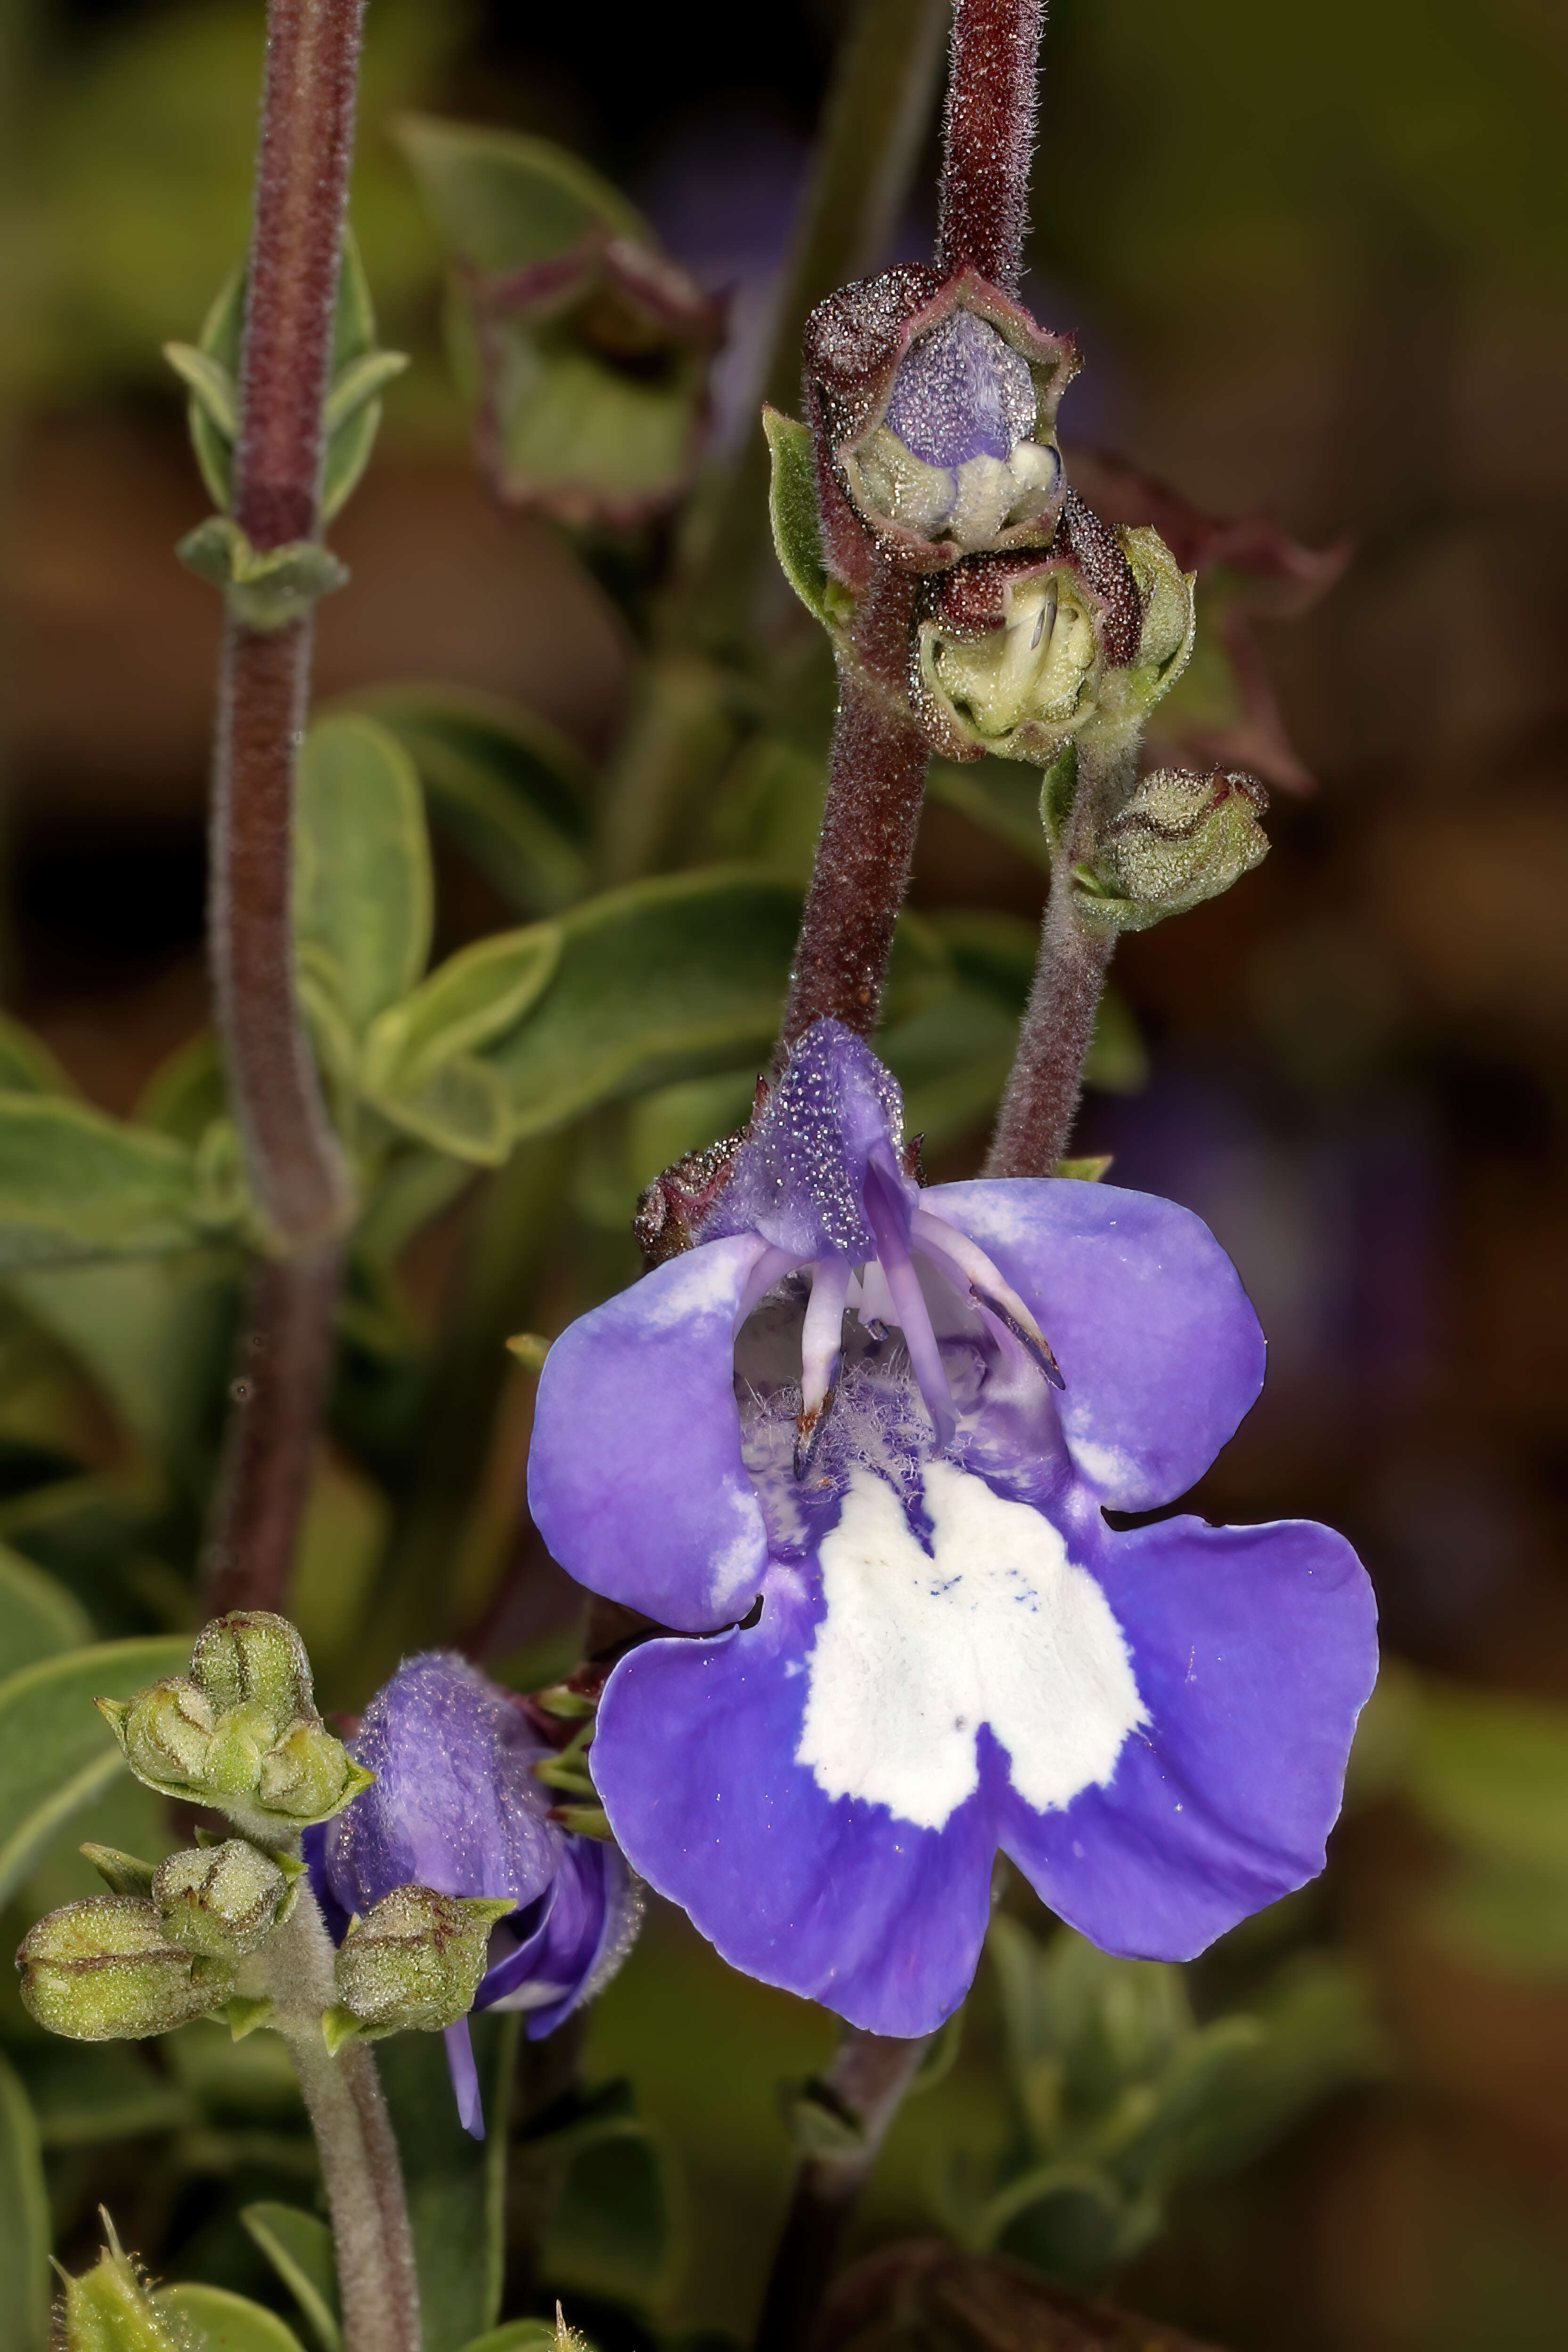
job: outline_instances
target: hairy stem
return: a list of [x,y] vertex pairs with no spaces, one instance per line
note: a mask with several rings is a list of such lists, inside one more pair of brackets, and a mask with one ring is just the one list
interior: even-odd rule
[[1028,183],[1037,115],[1038,56],[1045,21],[1045,0],[954,0],[937,264],[946,274],[968,265],[1013,296],[1018,291],[1027,221]]
[[1073,869],[1092,845],[1092,813],[1105,783],[1084,760],[1071,822],[1055,856],[1037,968],[984,1173],[988,1177],[1050,1177],[1067,1150],[1082,1088],[1082,1075],[1098,1005],[1118,934],[1113,925],[1086,918],[1077,908]]
[[[250,1188],[278,1261],[256,1284],[237,1385],[238,1394],[210,1561],[227,1606],[276,1604],[286,1584],[330,1356],[340,1235],[350,1213],[350,1181],[325,1110],[295,989],[292,919],[292,814],[296,758],[307,714],[312,631],[310,617],[266,633],[229,617],[224,637],[213,787],[209,946],[218,1024]],[[269,0],[268,50],[247,289],[234,478],[234,518],[256,549],[316,538],[336,298],[364,0]],[[267,1391],[278,1409],[254,1409]]]
[[275,2002],[271,2022],[289,2043],[315,2136],[333,2234],[345,2352],[422,2352],[419,2294],[399,2157],[373,2054],[363,2044],[351,2044],[332,2057],[322,2037],[321,2017],[334,2000],[332,1947],[309,1884],[300,1885],[292,1914],[255,1956],[257,1983]]
[[781,1045],[789,1046],[819,1017],[832,1017],[862,1036],[870,1036],[877,1025],[897,919],[909,883],[930,754],[925,740],[914,722],[865,678],[846,670],[833,740],[827,798],[781,1029]]
[[825,2080],[835,2104],[855,2119],[860,2129],[859,2144],[851,2154],[811,2157],[801,2165],[766,2291],[753,2352],[804,2352],[829,2280],[844,2228],[857,2196],[871,2170],[888,2130],[912,2082],[930,2039],[898,2040],[847,2027]]

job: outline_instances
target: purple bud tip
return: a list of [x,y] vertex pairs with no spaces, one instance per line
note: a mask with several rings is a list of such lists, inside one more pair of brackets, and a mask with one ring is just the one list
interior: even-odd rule
[[911,346],[899,371],[884,421],[913,456],[934,467],[954,467],[981,456],[1005,460],[1016,442],[1032,437],[1037,419],[1036,392],[1028,363],[994,328],[965,310],[953,312]]

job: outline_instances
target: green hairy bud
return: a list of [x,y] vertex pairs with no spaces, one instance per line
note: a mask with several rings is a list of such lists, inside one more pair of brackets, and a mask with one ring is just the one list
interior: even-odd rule
[[59,2306],[64,2352],[185,2352],[185,2332],[161,2312],[149,2294],[138,2264],[124,2252],[107,2213],[100,2214],[109,2241],[95,2267],[81,2277],[66,2277]]
[[515,1906],[509,1899],[481,1900],[447,1895],[419,1885],[407,1885],[386,1896],[352,1927],[336,1958],[337,2007],[322,2022],[332,2048],[353,2037],[374,2038],[399,2031],[437,2031],[452,2024],[469,2011],[484,1973],[491,1928]]
[[308,1657],[297,1632],[283,1618],[265,1612],[237,1612],[205,1627],[195,1644],[189,1676],[165,1680],[125,1702],[100,1702],[136,1776],[162,1792],[216,1806],[262,1843],[279,1841],[342,1810],[373,1779],[326,1727],[315,1709]]
[[1248,777],[1223,772],[1208,777],[1180,771],[1162,771],[1141,781],[1124,806],[1102,831],[1092,868],[1077,869],[1080,910],[1126,929],[1141,929],[1219,894],[1261,861],[1269,845],[1259,820],[1268,800],[1262,786]]
[[164,1935],[188,1951],[222,1960],[237,1959],[256,1948],[289,1913],[297,1890],[298,1871],[292,1881],[271,1857],[237,1838],[212,1848],[181,1852],[164,1861],[153,1876],[150,1893]]
[[37,2021],[49,2031],[83,2042],[139,2037],[168,2031],[210,2012],[228,1996],[233,1977],[227,1967],[167,1939],[153,1903],[125,1896],[99,1896],[74,1903],[37,1921],[16,1953],[23,2001]]

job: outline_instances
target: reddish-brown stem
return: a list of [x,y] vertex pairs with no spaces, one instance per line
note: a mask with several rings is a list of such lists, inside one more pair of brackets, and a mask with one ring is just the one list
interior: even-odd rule
[[[216,1606],[277,1606],[285,1591],[327,1378],[342,1231],[351,1209],[350,1181],[321,1097],[295,987],[292,918],[292,811],[296,761],[307,715],[312,628],[308,615],[275,631],[258,631],[230,614],[224,635],[213,787],[209,949],[218,1024],[247,1178],[276,1261],[259,1269],[251,1291],[207,1576]],[[364,0],[271,0],[234,466],[234,518],[253,546],[262,550],[316,537],[338,278]]]
[[833,1017],[859,1034],[869,1037],[877,1024],[897,919],[909,882],[930,754],[926,740],[904,705],[903,672],[914,616],[915,581],[908,573],[882,565],[856,628],[857,653],[841,663],[839,705],[832,745],[827,796],[781,1032],[781,1045],[789,1046],[819,1017]]
[[1053,857],[1051,880],[1034,982],[1020,1029],[1019,1041],[984,1173],[993,1178],[1052,1176],[1068,1148],[1082,1088],[1082,1071],[1091,1039],[1094,1018],[1117,938],[1114,925],[1088,917],[1079,908],[1074,868],[1092,852],[1095,814],[1126,785],[1133,753],[1128,747],[1106,761],[1079,745],[1078,786],[1071,818]]
[[334,1310],[342,1275],[342,1244],[330,1236],[285,1258],[258,1258],[247,1286],[233,1378],[222,1465],[203,1564],[204,1604],[215,1615],[237,1608],[280,1610],[284,1605],[331,1370]]
[[1038,56],[1045,18],[1045,0],[955,0],[946,112],[938,263],[944,275],[968,265],[1012,295],[1018,291],[1027,221],[1028,179],[1036,127]]
[[801,2164],[765,2294],[753,2352],[805,2352],[826,2291],[847,2216],[917,2071],[930,2038],[901,2041],[847,2026],[825,2081],[834,2105],[858,2127],[858,2144],[842,2155],[812,2157]]

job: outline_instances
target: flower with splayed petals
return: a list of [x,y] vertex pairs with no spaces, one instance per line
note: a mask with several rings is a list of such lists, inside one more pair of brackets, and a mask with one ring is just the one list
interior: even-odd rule
[[[406,1661],[370,1704],[352,1751],[376,1780],[342,1814],[305,1838],[312,1882],[337,1941],[353,1918],[405,1885],[478,1899],[510,1897],[516,1908],[491,1931],[488,1967],[473,2005],[527,2011],[530,2038],[542,2038],[603,1987],[629,1949],[640,1921],[641,1890],[613,1845],[565,1832],[550,1818],[551,1801],[532,1768],[551,1753],[511,1697],[454,1654],[432,1653]],[[484,2135],[478,2082],[466,2017],[445,2031],[461,2120],[477,2137]]]
[[675,1629],[625,1656],[603,1693],[594,1753],[595,1786],[627,1858],[738,1967],[889,2036],[928,2032],[963,2000],[984,1936],[998,1846],[1058,1913],[1110,1952],[1180,1959],[1321,1869],[1355,1719],[1375,1676],[1374,1609],[1365,1572],[1342,1537],[1310,1522],[1222,1528],[1188,1516],[1118,1530],[1105,1514],[1152,1511],[1194,1483],[1254,1402],[1263,1380],[1263,1338],[1234,1268],[1200,1220],[1172,1203],[1104,1184],[1051,1178],[918,1187],[906,1167],[898,1087],[864,1043],[824,1020],[797,1045],[695,1246],[575,1323],[552,1348],[541,1381],[529,1487],[536,1522],[554,1554],[583,1583]]

